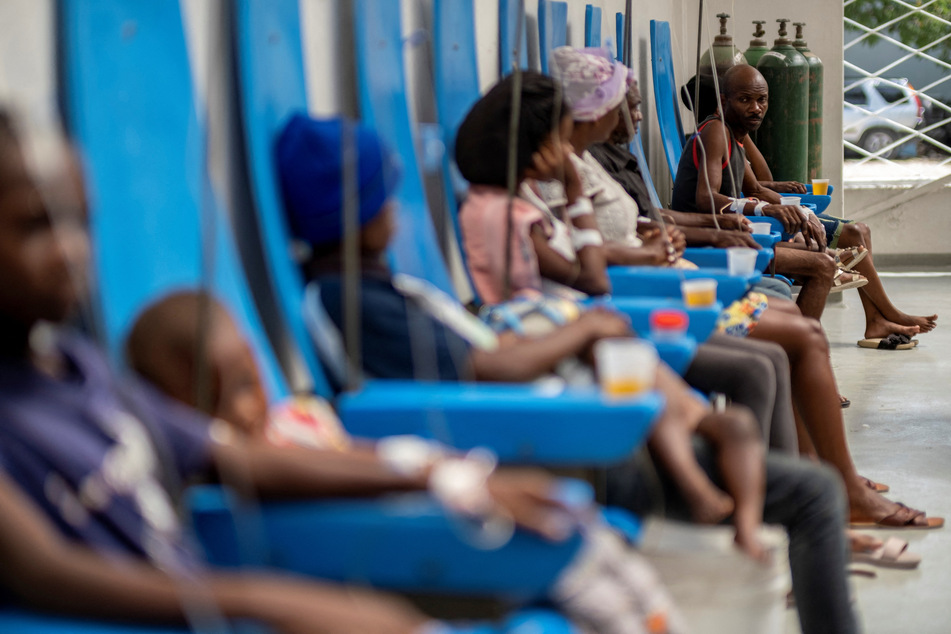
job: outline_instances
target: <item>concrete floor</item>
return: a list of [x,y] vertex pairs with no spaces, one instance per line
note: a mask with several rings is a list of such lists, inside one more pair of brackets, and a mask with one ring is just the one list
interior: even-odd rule
[[[846,291],[843,303],[828,305],[822,320],[832,346],[832,360],[841,393],[852,400],[852,406],[844,411],[849,443],[860,474],[891,485],[890,498],[951,521],[951,318],[951,269],[934,269],[924,274],[894,273],[882,279],[886,290],[898,308],[914,314],[939,313],[939,326],[934,332],[919,337],[921,342],[915,350],[901,351],[864,350],[854,345],[865,329],[862,305],[856,292]],[[951,633],[951,526],[937,531],[873,531],[880,538],[895,534],[910,543],[910,549],[924,557],[917,571],[878,570],[877,579],[852,577],[865,633],[872,634]]]
[[[951,521],[951,332],[951,268],[920,273],[894,273],[882,279],[886,289],[896,305],[907,312],[921,314],[939,313],[939,326],[934,332],[921,336],[918,348],[908,351],[862,350],[855,345],[864,332],[864,316],[857,292],[846,290],[843,302],[828,305],[822,320],[832,346],[832,359],[841,393],[851,399],[853,405],[844,411],[848,437],[854,459],[861,474],[891,486],[890,498]],[[909,541],[911,549],[924,557],[918,571],[877,570],[877,579],[852,577],[864,630],[869,634],[943,634],[951,632],[951,526],[936,531],[873,531],[880,539],[893,534]],[[793,614],[790,610],[787,632],[799,631]]]

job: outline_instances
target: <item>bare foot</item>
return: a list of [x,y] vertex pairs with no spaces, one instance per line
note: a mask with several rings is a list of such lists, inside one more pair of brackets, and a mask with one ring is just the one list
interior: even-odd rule
[[711,484],[698,487],[693,491],[684,491],[685,498],[688,503],[692,516],[697,523],[706,524],[715,524],[719,523],[731,515],[734,510],[734,501],[730,496]]
[[921,333],[931,332],[936,326],[937,314],[929,316],[916,316],[903,313],[899,313],[893,321],[893,322],[903,326],[918,327]]
[[901,334],[912,337],[920,332],[920,327],[916,325],[910,326],[904,326],[881,317],[866,323],[865,338],[884,338],[891,334]]

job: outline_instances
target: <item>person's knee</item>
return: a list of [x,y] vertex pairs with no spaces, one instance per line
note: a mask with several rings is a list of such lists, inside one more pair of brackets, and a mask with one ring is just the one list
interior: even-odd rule
[[721,437],[725,441],[733,443],[757,443],[761,440],[761,436],[758,423],[750,409],[742,405],[734,404],[725,409],[717,423]]
[[847,230],[865,247],[870,242],[871,234],[871,229],[867,224],[860,222],[856,222],[854,223],[846,224],[843,233]]
[[829,347],[827,338],[820,322],[814,318],[806,317],[801,318],[804,343],[805,342],[810,348],[827,352]]

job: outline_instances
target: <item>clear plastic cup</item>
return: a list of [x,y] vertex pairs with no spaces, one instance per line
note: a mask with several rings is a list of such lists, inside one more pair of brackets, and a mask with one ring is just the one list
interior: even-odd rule
[[814,195],[828,195],[829,179],[818,179],[814,178],[812,181],[812,189]]
[[681,288],[684,302],[687,307],[695,308],[708,307],[713,305],[716,301],[716,296],[717,282],[713,279],[702,278],[698,279],[685,280],[681,282]]
[[780,196],[780,205],[788,205],[799,206],[801,202],[801,197],[795,196]]
[[600,340],[595,346],[594,353],[599,380],[603,394],[612,399],[621,399],[633,397],[653,387],[658,363],[658,355],[653,345],[647,341],[631,338],[612,338]]
[[772,225],[767,222],[752,222],[750,224],[752,231],[753,235],[768,235],[771,233]]
[[755,264],[758,253],[755,249],[744,247],[731,247],[727,249],[727,258],[729,273],[734,276],[748,276],[753,274],[755,269]]

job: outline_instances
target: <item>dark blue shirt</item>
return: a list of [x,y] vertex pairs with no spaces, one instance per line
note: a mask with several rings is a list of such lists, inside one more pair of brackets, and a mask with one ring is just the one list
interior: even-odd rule
[[[361,281],[361,340],[363,369],[369,376],[377,378],[457,381],[467,378],[469,351],[468,342],[432,316],[416,301],[401,294],[393,285],[389,274],[382,271],[364,271]],[[315,280],[320,286],[320,298],[330,318],[343,333],[343,293],[340,275],[322,275]]]
[[117,380],[101,352],[90,343],[76,336],[64,336],[56,343],[65,360],[66,373],[62,378],[53,378],[23,360],[0,360],[0,466],[58,527],[69,538],[104,552],[118,552],[151,559],[165,565],[192,564],[198,561],[184,543],[167,489],[212,467],[207,419],[190,409],[169,400],[144,385]]

